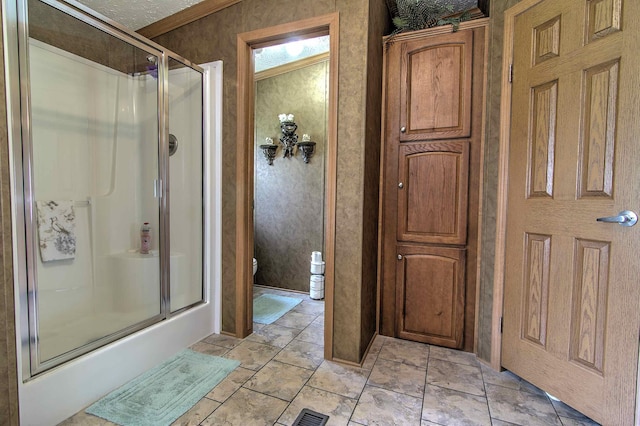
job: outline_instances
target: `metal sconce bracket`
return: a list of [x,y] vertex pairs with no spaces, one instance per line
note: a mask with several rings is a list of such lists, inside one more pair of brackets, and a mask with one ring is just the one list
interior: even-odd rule
[[260,147],[263,151],[265,158],[270,166],[273,165],[273,161],[276,155],[277,148],[278,146],[274,144],[264,144],[260,145]]
[[303,159],[305,163],[309,163],[309,161],[314,153],[315,149],[316,142],[310,141],[305,141],[297,143],[297,146],[302,150],[303,154]]

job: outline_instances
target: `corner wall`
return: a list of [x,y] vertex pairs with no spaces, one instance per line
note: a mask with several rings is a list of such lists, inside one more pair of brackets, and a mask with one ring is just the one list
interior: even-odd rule
[[484,166],[482,226],[480,285],[479,291],[477,349],[477,356],[486,361],[490,361],[491,355],[491,330],[493,299],[493,285],[496,235],[496,211],[497,207],[499,140],[500,134],[500,107],[502,68],[502,58],[504,22],[504,11],[518,3],[521,0],[505,0],[503,1],[492,1],[490,5],[489,48],[487,70],[488,77],[487,90]]

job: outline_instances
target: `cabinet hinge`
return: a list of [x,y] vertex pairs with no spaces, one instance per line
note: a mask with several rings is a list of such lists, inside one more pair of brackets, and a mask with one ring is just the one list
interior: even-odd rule
[[500,317],[500,332],[502,335],[503,331],[503,317]]
[[509,83],[512,83],[513,81],[513,63],[509,64],[509,74],[508,78]]

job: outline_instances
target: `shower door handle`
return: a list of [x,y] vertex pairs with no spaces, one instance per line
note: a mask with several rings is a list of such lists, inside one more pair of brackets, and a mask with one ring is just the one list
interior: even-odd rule
[[155,179],[154,182],[154,197],[157,198],[162,198],[162,180],[160,179]]

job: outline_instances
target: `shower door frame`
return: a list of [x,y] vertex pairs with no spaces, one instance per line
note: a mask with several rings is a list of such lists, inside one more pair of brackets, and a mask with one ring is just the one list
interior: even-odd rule
[[168,136],[169,132],[168,65],[170,58],[200,73],[202,85],[202,177],[204,181],[206,156],[204,119],[205,111],[205,76],[202,68],[161,46],[92,11],[74,0],[38,0],[109,35],[156,56],[158,60],[157,114],[158,136],[158,169],[157,178],[160,182],[158,206],[160,235],[159,241],[160,263],[160,313],[154,316],[43,362],[38,357],[37,261],[36,215],[33,197],[33,169],[31,123],[31,109],[28,47],[29,43],[27,0],[8,0],[3,2],[5,7],[5,45],[7,61],[7,95],[9,111],[10,152],[13,186],[16,195],[13,221],[16,250],[14,252],[15,278],[18,284],[18,296],[20,333],[18,337],[22,355],[22,380],[27,381],[46,371],[188,310],[196,306],[209,302],[205,284],[208,280],[206,263],[205,236],[209,234],[208,223],[205,217],[205,199],[207,195],[203,185],[201,193],[202,199],[202,226],[203,232],[202,249],[201,300],[172,312],[170,310],[170,285],[169,281],[170,253],[170,214]]

